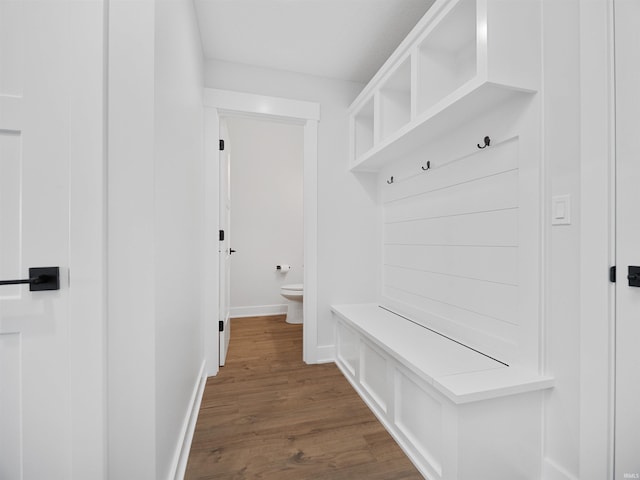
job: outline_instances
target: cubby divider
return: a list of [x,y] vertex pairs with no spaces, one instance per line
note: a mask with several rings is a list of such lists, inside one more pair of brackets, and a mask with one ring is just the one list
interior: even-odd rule
[[368,102],[353,116],[354,127],[353,128],[353,135],[354,151],[356,158],[361,156],[370,150],[374,144],[374,105],[373,98],[370,98]]
[[411,65],[410,58],[407,58],[393,73],[384,84],[380,90],[381,137],[383,140],[396,132],[411,121]]

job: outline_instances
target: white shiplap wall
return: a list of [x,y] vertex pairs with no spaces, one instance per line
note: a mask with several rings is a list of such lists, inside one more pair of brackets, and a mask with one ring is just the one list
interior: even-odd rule
[[[386,183],[395,168],[388,168],[380,179],[383,220],[382,303],[422,324],[505,362],[537,367],[539,332],[538,310],[539,248],[539,155],[536,146],[537,131],[533,114],[517,115],[519,107],[511,107],[502,119],[497,114],[491,124],[495,133],[489,148],[478,149],[472,141],[471,132],[481,131],[473,122],[436,148],[428,148],[396,166],[393,184]],[[427,172],[421,169],[428,159],[432,166]]]

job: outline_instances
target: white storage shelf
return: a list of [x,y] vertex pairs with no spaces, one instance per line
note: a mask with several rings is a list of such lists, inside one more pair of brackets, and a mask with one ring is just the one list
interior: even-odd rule
[[349,381],[425,477],[432,479],[460,480],[484,478],[510,478],[539,479],[540,454],[539,449],[540,435],[539,422],[542,405],[542,390],[552,387],[554,379],[506,365],[402,318],[374,304],[331,306],[337,320],[337,364]]
[[[350,107],[352,145],[350,155],[350,168],[355,171],[377,171],[390,161],[417,148],[469,119],[486,112],[496,105],[518,96],[535,94],[539,86],[540,48],[538,22],[531,20],[539,15],[539,3],[534,0],[507,2],[500,0],[438,0],[393,54]],[[362,118],[367,118],[368,135],[362,135]]]

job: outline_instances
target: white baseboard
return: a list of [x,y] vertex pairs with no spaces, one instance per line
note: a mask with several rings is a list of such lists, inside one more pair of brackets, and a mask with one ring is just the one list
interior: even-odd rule
[[230,317],[235,318],[276,315],[285,314],[287,313],[287,304],[278,304],[276,305],[264,305],[241,307],[232,307],[230,310]]
[[199,411],[202,399],[207,378],[205,374],[205,368],[206,360],[203,360],[190,400],[188,409],[185,416],[181,430],[179,439],[171,466],[170,473],[167,480],[183,480],[185,473]]
[[578,480],[578,477],[573,475],[566,470],[555,462],[547,457],[542,461],[542,465],[541,480]]
[[320,364],[321,363],[328,363],[335,362],[335,345],[326,345],[324,346],[318,346],[316,349],[316,363]]

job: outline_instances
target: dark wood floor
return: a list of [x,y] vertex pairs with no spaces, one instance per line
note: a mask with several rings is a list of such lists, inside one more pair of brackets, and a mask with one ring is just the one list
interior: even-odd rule
[[189,480],[241,480],[246,479],[313,480],[386,480],[423,478],[355,392],[334,364],[306,365],[302,362],[302,326],[286,324],[282,316],[236,319],[232,321],[231,344],[226,364],[217,376],[208,380],[195,432],[185,478]]

